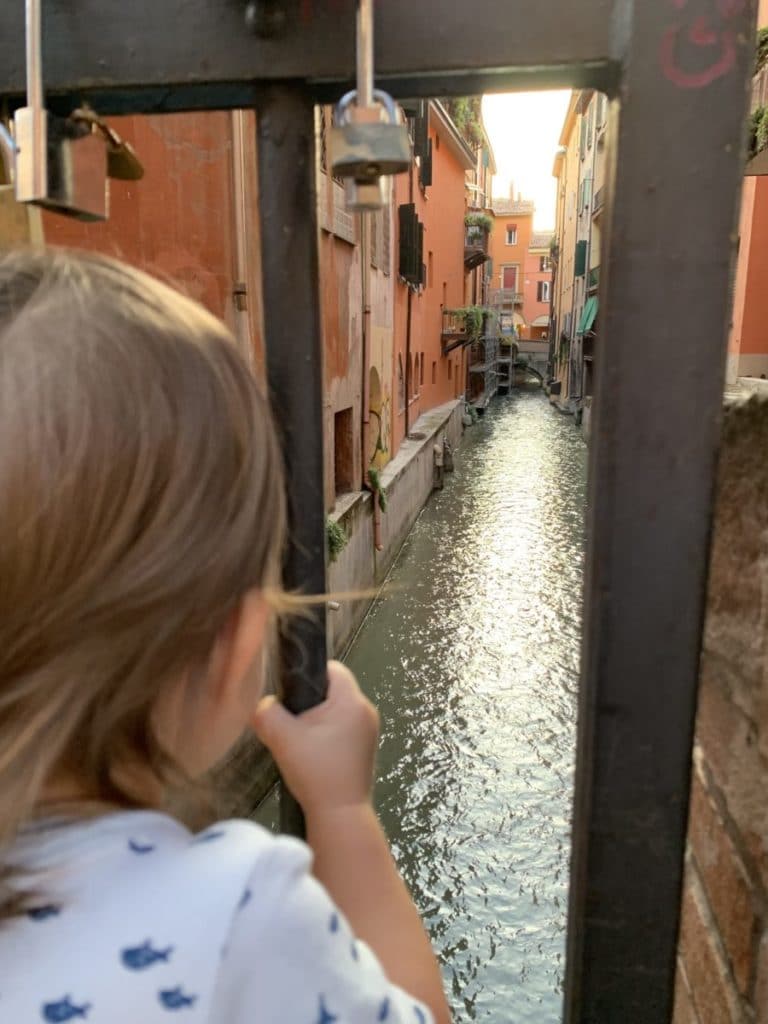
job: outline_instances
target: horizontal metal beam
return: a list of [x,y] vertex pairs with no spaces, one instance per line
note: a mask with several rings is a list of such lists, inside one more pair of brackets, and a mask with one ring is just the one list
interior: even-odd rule
[[[354,0],[285,0],[286,24],[282,34],[263,39],[246,29],[245,3],[238,0],[166,0],[153,4],[130,5],[121,0],[75,0],[64,3],[43,1],[43,65],[46,93],[74,102],[89,96],[105,113],[204,108],[214,99],[220,107],[248,106],[255,100],[254,81],[300,79],[310,83],[317,98],[333,97],[354,76]],[[376,5],[376,79],[398,97],[499,91],[518,85],[608,85],[614,65],[610,48],[613,0],[549,0],[477,0],[469,5],[447,0],[387,0]],[[0,95],[17,104],[24,95],[24,4],[0,3]]]

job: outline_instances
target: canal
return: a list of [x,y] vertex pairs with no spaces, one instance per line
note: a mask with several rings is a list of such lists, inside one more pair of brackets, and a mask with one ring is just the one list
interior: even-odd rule
[[506,1024],[556,1024],[561,1015],[579,645],[587,450],[571,418],[556,412],[537,391],[497,399],[481,422],[467,430],[453,474],[421,514],[391,573],[385,598],[373,606],[346,659],[382,713],[382,731],[376,803],[400,867],[425,918],[443,966],[456,1021],[492,1020]]

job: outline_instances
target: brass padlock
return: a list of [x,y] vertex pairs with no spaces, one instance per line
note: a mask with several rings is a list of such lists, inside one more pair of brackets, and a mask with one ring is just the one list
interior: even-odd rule
[[121,180],[140,180],[144,174],[144,169],[132,146],[120,137],[116,131],[107,124],[105,120],[97,115],[91,108],[87,106],[74,111],[71,116],[72,120],[89,124],[93,130],[98,132],[106,139],[107,176],[112,179]]
[[394,101],[387,93],[377,90],[373,94],[374,99],[386,115],[386,121],[354,121],[350,119],[350,112],[356,95],[354,91],[346,94],[337,105],[335,118],[336,122],[329,135],[329,144],[333,175],[341,178],[352,179],[360,185],[372,185],[379,177],[403,173],[411,165],[411,149],[407,126],[400,123]]

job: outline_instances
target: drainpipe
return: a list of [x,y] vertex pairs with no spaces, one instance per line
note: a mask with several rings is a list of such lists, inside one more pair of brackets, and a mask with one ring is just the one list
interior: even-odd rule
[[241,351],[252,367],[254,356],[251,337],[247,290],[248,272],[247,231],[247,219],[245,189],[246,174],[245,165],[245,111],[236,110],[231,113],[231,124],[233,147],[233,199],[235,230],[235,280],[233,294],[235,317],[235,331]]
[[[410,435],[410,412],[411,376],[411,340],[413,287],[408,283],[406,330],[406,362],[404,378],[405,388],[405,440]],[[412,163],[409,173],[409,203],[414,203],[414,181],[415,165]]]
[[370,332],[371,317],[370,296],[370,225],[368,213],[360,213],[361,265],[362,318],[361,329],[361,372],[362,376],[361,435],[362,440],[361,463],[361,473],[364,486],[366,484],[369,465],[370,433]]

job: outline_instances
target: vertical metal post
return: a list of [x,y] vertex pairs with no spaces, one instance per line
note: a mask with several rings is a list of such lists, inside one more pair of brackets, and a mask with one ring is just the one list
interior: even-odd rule
[[[326,590],[326,550],[324,497],[323,400],[323,362],[318,260],[314,106],[310,92],[301,83],[281,83],[264,87],[257,96],[257,131],[266,366],[270,399],[283,440],[289,499],[290,542],[284,573],[286,587],[318,595]],[[326,691],[326,641],[324,608],[316,608],[311,615],[294,623],[282,644],[283,702],[296,714],[322,701]],[[284,786],[281,795],[281,829],[301,836],[305,827],[300,809]]]
[[26,183],[32,195],[38,197],[46,195],[47,191],[47,121],[44,111],[44,99],[42,73],[42,35],[41,0],[26,0],[25,11],[26,55],[26,106],[30,112],[32,157],[25,162],[32,179]]
[[754,3],[743,0],[712,6],[704,0],[649,3],[640,0],[618,4],[616,25],[624,65],[621,114],[611,105],[612,168],[601,278],[600,343],[590,466],[587,573],[565,1004],[566,1024],[619,1021],[623,1024],[667,1024],[671,1019],[695,709],[714,479],[722,403],[728,283],[742,167],[748,78],[754,63]]

